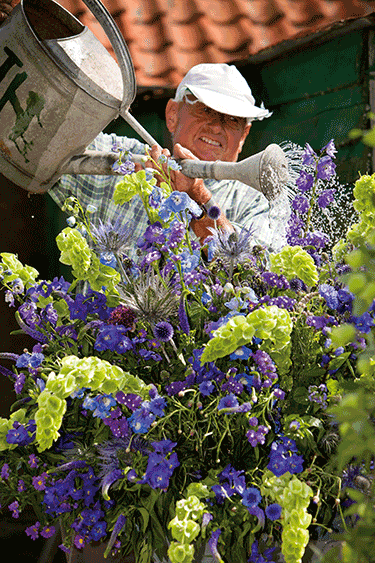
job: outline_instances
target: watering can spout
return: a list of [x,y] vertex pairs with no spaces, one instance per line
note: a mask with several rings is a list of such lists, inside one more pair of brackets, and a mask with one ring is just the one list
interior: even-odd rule
[[[283,191],[284,185],[289,179],[287,156],[278,144],[271,144],[262,151],[239,162],[230,162],[218,161],[212,162],[186,159],[179,161],[182,173],[191,178],[209,178],[219,180],[237,180],[261,192],[267,199],[272,200],[278,197]],[[85,151],[85,153],[75,156],[66,163],[58,173],[63,174],[94,174],[109,175],[118,174],[113,169],[113,165],[118,159],[118,153],[106,153],[98,151]],[[132,155],[132,161],[142,165],[147,158],[142,155]]]

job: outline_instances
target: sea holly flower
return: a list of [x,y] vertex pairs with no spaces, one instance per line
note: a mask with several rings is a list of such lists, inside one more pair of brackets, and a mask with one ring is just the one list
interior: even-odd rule
[[174,332],[173,326],[168,322],[164,321],[160,321],[159,323],[155,324],[154,329],[154,334],[157,339],[162,342],[167,342],[171,340],[173,336]]

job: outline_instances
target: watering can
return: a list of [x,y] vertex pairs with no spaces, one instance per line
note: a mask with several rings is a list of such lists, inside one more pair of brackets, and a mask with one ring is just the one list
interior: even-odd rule
[[[53,0],[22,0],[9,17],[0,27],[0,172],[11,181],[30,192],[41,193],[47,192],[63,174],[114,174],[112,166],[119,156],[113,153],[100,153],[85,149],[111,121],[121,115],[149,146],[158,144],[128,111],[136,95],[135,74],[131,58],[123,38],[111,16],[99,0],[83,0],[86,5],[101,24],[112,45],[118,64],[86,26]],[[281,148],[274,144],[268,146],[265,150],[238,163],[208,162],[185,160],[180,162],[184,174],[190,177],[225,179],[237,179],[264,193],[268,199],[273,199],[282,189],[282,183],[287,180],[288,162]]]

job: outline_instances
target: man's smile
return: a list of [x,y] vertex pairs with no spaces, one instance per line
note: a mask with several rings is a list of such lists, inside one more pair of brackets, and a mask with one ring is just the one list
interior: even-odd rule
[[215,146],[221,147],[222,146],[220,142],[209,138],[205,136],[201,136],[203,137],[200,137],[200,140],[210,145]]

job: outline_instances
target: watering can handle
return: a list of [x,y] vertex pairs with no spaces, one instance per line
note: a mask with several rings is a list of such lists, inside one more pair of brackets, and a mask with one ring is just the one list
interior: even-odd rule
[[[148,145],[159,145],[156,141],[137,121],[133,116],[127,112],[136,95],[136,83],[134,69],[131,57],[126,44],[121,33],[111,15],[100,0],[83,0],[84,3],[100,23],[106,33],[115,53],[122,76],[123,84],[123,99],[119,111],[120,114]],[[130,97],[127,92],[130,83],[132,90]],[[129,96],[131,100],[128,104]]]

